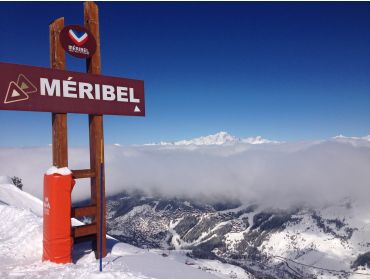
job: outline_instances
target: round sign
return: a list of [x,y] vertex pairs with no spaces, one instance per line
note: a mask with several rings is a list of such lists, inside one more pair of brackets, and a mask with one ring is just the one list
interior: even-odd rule
[[67,53],[78,58],[89,58],[95,53],[96,49],[96,41],[92,33],[85,28],[81,26],[75,25],[68,25],[61,30],[60,37],[60,41],[62,46]]

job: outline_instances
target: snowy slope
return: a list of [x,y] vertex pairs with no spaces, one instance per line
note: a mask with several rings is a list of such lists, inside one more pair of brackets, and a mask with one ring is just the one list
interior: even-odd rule
[[103,263],[103,273],[98,273],[98,262],[91,251],[83,244],[76,246],[74,252],[74,264],[61,265],[41,261],[42,253],[42,207],[42,201],[37,199],[30,195],[17,189],[6,177],[0,177],[0,201],[0,259],[0,278],[209,278],[248,277],[248,274],[238,267],[228,265],[213,261],[197,263],[194,259],[190,261],[183,251],[174,252],[165,257],[160,250],[146,250],[122,243],[108,236],[107,248],[109,252]]
[[122,194],[108,199],[107,212],[108,232],[120,240],[142,247],[183,250],[191,250],[191,257],[207,259],[218,259],[243,268],[257,278],[302,278],[370,277],[370,271],[363,264],[370,264],[370,257],[363,258],[360,265],[358,256],[369,253],[370,243],[370,215],[355,202],[347,199],[336,204],[313,208],[304,206],[287,209],[273,209],[255,205],[221,204],[204,204],[196,201],[155,197],[147,197],[136,194]]
[[35,214],[40,217],[43,215],[42,201],[26,192],[24,192],[14,186],[12,182],[9,177],[5,176],[0,176],[0,202],[20,208],[28,209]]

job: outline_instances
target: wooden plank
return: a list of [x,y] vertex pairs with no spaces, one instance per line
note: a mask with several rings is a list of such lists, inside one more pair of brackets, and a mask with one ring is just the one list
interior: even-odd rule
[[95,171],[90,169],[83,169],[81,170],[72,170],[73,178],[77,179],[86,178],[90,178],[95,177]]
[[[103,258],[107,255],[106,248],[106,217],[105,184],[104,176],[101,173],[101,164],[104,164],[104,147],[103,124],[103,115],[89,115],[89,129],[90,151],[90,168],[95,171],[95,177],[91,178],[91,203],[97,205],[97,214],[95,217],[94,221],[96,225],[96,240],[92,247],[96,248],[95,253],[96,258],[99,258],[101,250]],[[84,19],[85,27],[92,33],[96,40],[97,46],[96,52],[91,58],[87,60],[87,72],[93,74],[99,75],[101,71],[100,42],[98,7],[96,3],[88,1],[90,2],[84,2]],[[102,238],[102,248],[100,248],[100,235]],[[102,223],[102,229],[100,233],[100,223]],[[100,219],[100,213],[102,213],[102,222]],[[100,204],[101,199],[102,200],[102,208]]]
[[89,205],[87,206],[77,207],[73,207],[71,216],[75,218],[79,217],[88,216],[95,216],[97,212],[96,211],[96,205]]
[[97,228],[95,223],[91,223],[91,224],[82,225],[80,226],[72,227],[73,237],[76,238],[84,236],[93,235],[91,234],[96,234],[96,230]]
[[61,31],[64,27],[64,17],[60,17],[49,24],[50,42],[50,58],[51,68],[56,69],[65,70],[65,53],[64,49],[63,49],[59,39],[59,35]]
[[[63,113],[52,113],[52,151],[53,165],[59,167],[68,167],[68,148],[67,125],[67,114]],[[59,36],[60,31],[64,28],[64,19],[65,18],[61,17],[52,22],[49,26],[50,42],[50,60],[51,68],[56,69],[65,70],[65,53],[60,43]]]
[[96,234],[92,234],[92,235],[83,236],[75,238],[74,239],[74,244],[76,244],[84,242],[89,242],[93,241],[93,243],[96,238]]
[[96,3],[92,1],[84,1],[84,18],[85,28],[89,30],[93,35],[96,41],[97,46],[95,54],[89,59],[87,59],[87,72],[94,74],[101,74],[101,66],[100,43],[99,20],[99,14],[98,7]]

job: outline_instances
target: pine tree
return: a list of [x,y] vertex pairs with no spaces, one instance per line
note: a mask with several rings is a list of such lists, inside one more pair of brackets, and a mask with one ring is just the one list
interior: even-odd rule
[[23,186],[23,185],[22,181],[23,180],[18,177],[15,176],[11,178],[14,185],[20,189],[21,191]]

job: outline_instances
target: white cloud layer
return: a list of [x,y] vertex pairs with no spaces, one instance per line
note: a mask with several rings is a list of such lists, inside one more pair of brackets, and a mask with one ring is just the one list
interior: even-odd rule
[[[237,200],[248,203],[252,201],[274,207],[283,207],[303,203],[319,204],[335,202],[345,197],[351,197],[357,200],[363,200],[365,204],[370,197],[370,142],[365,139],[340,138],[324,141],[272,143],[253,145],[246,143],[237,143],[233,145],[183,146],[120,146],[114,145],[106,147],[106,190],[108,195],[127,190],[139,189],[150,194],[157,193],[170,197],[182,197],[220,201]],[[23,179],[24,190],[41,197],[43,186],[43,173],[51,166],[51,147],[40,148],[0,148],[0,175],[18,176]],[[88,149],[72,148],[70,152],[70,169],[84,169],[89,167]],[[88,198],[90,190],[88,180],[78,180],[73,193],[75,200]]]

